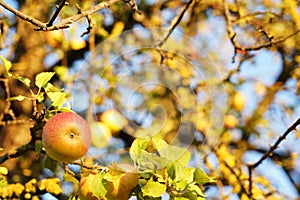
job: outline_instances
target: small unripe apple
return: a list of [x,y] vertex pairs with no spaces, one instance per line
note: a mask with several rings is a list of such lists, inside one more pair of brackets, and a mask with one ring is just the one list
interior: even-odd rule
[[91,133],[88,125],[86,121],[80,116],[72,112],[64,112],[55,115],[47,121],[43,129],[42,138],[43,145],[46,152],[48,156],[55,160],[63,162],[70,162],[78,159],[85,155],[87,151],[91,144]]
[[114,109],[110,109],[108,110],[107,110],[101,115],[100,120],[106,124],[110,129],[114,136],[116,136],[116,133],[120,131],[128,123],[125,117],[120,114],[121,113]]

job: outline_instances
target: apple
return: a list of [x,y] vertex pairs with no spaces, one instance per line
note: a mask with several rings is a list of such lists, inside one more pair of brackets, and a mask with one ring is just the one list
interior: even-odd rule
[[92,186],[92,183],[96,174],[99,172],[95,171],[91,171],[89,175],[85,177],[82,177],[80,180],[79,186],[78,195],[80,199],[81,200],[98,200],[98,198],[93,194],[91,190]]
[[86,47],[86,42],[82,39],[73,39],[70,41],[70,45],[73,50],[78,50],[82,49]]
[[106,197],[110,200],[128,200],[130,196],[129,196],[134,187],[136,187],[139,181],[139,175],[136,170],[132,165],[128,164],[121,164],[120,166],[123,170],[121,171],[117,169],[109,169],[108,173],[110,173],[112,177],[112,178],[109,182],[108,180],[108,185]]
[[92,136],[92,145],[98,148],[103,148],[107,147],[112,136],[112,134],[109,128],[105,123],[101,122],[93,122],[90,124],[90,128]]
[[230,115],[226,115],[225,118],[224,122],[224,126],[229,129],[234,128],[236,128],[238,125],[238,120],[235,116],[228,114]]
[[42,142],[45,150],[48,156],[55,160],[63,162],[70,162],[78,159],[85,155],[87,151],[91,144],[91,134],[90,129],[86,121],[82,117],[75,113],[71,112],[64,112],[55,115],[47,121],[43,129],[42,136]]
[[241,92],[237,92],[232,96],[231,103],[234,109],[238,111],[242,111],[245,105],[246,98],[245,97]]
[[120,114],[121,113],[114,109],[111,109],[104,111],[100,117],[100,121],[106,124],[110,129],[114,136],[116,136],[119,131],[128,123],[125,117]]

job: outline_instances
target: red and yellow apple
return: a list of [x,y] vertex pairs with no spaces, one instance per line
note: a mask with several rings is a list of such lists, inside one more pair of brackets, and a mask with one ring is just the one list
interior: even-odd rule
[[85,155],[87,151],[91,144],[91,134],[90,129],[86,121],[82,117],[75,113],[71,112],[64,112],[55,115],[47,121],[43,129],[42,138],[42,142],[45,150],[48,156],[55,160],[63,162],[70,162],[78,159]]

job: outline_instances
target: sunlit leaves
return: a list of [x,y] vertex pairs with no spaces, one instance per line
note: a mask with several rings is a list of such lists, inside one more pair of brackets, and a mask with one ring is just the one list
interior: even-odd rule
[[94,177],[92,181],[92,188],[91,186],[92,192],[93,194],[100,199],[103,199],[105,196],[107,192],[107,190],[103,183],[103,179],[105,175],[104,173],[97,173]]
[[53,77],[55,73],[53,72],[43,72],[39,74],[35,77],[35,85],[40,88],[44,87],[50,80]]
[[48,92],[47,95],[50,99],[52,102],[52,104],[51,105],[55,107],[61,108],[63,104],[66,100],[66,94],[62,92]]
[[[199,167],[195,169],[194,167],[186,167],[190,159],[190,152],[184,148],[173,146],[165,142],[161,137],[156,136],[149,138],[137,138],[133,143],[130,150],[131,157],[136,164],[143,172],[141,175],[143,181],[141,182],[141,192],[143,196],[155,198],[159,197],[166,191],[168,187],[171,192],[168,192],[172,198],[179,198],[179,193],[181,197],[189,199],[196,199],[201,198],[204,196],[199,185],[201,185],[214,182],[214,179],[210,177]],[[147,164],[147,168],[145,168],[145,163]]]
[[144,196],[155,197],[153,198],[159,197],[165,192],[166,192],[167,187],[165,187],[167,186],[161,183],[157,182],[156,182],[151,179],[146,183],[146,185],[142,187],[142,191]]
[[203,185],[207,183],[211,183],[215,182],[215,179],[211,177],[209,177],[198,165],[198,169],[197,167],[194,173],[194,178],[195,182],[199,184],[199,185]]
[[23,77],[16,75],[14,75],[14,78],[18,80],[24,84],[25,86],[29,88],[30,86],[30,81],[31,83],[30,79],[26,78],[27,77]]
[[6,59],[2,56],[0,54],[0,59],[1,59],[5,67],[6,71],[9,76],[13,76],[12,75],[10,72],[11,66],[12,68],[12,63]]
[[14,101],[16,100],[19,101],[24,101],[22,100],[26,99],[26,97],[22,95],[17,95],[19,96],[12,97],[8,100]]

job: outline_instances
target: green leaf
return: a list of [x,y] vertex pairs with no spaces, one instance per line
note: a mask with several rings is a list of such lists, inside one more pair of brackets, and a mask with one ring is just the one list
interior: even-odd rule
[[103,180],[105,173],[97,173],[94,177],[94,178],[92,182],[92,192],[94,195],[100,199],[102,199],[106,196],[107,190],[103,184],[102,180]]
[[65,66],[55,66],[54,69],[55,72],[61,80],[65,82],[67,80],[68,72],[68,68]]
[[199,165],[198,168],[195,170],[194,175],[194,181],[199,184],[202,185],[207,184],[205,183],[209,183],[216,182],[213,177],[209,177],[200,167]]
[[175,146],[169,145],[168,145],[163,148],[158,150],[159,154],[163,157],[168,159],[173,162],[175,161],[179,162],[182,166],[186,166],[189,162],[190,158],[190,153],[187,149]]
[[12,66],[12,63],[6,59],[2,56],[0,54],[0,59],[1,59],[5,67],[6,71],[9,76],[11,76],[13,75],[9,72]]
[[52,104],[51,105],[58,108],[61,108],[63,104],[66,100],[66,94],[62,92],[48,92],[47,95],[49,97],[52,102]]
[[149,141],[149,139],[139,138],[138,138],[134,140],[131,146],[130,151],[130,155],[131,159],[135,162],[137,162],[137,160],[140,156],[140,153],[141,155],[143,151],[144,152],[148,145]]
[[50,83],[46,83],[43,87],[46,92],[60,92],[64,90],[62,89],[60,89],[56,87],[52,84]]
[[44,95],[45,93],[44,92],[40,92],[36,98],[38,101],[38,102],[42,102],[44,99]]
[[194,178],[194,174],[195,170],[193,167],[182,168],[180,169],[179,167],[175,169],[177,170],[176,173],[176,180],[177,182],[182,181],[186,181],[187,183],[188,184],[192,182],[193,182]]
[[199,186],[195,184],[191,184],[188,186],[188,190],[197,194],[197,197],[201,196],[199,197],[204,197],[205,196]]
[[21,82],[28,88],[30,87],[30,84],[31,82],[29,78],[18,76],[20,75],[14,75],[14,78],[20,81]]
[[80,184],[79,183],[78,179],[75,178],[75,177],[68,173],[64,173],[63,176],[63,181],[73,183],[76,185]]
[[12,101],[16,101],[14,100],[21,101],[22,101],[27,98],[27,97],[20,95],[12,97],[8,100]]
[[39,73],[35,78],[35,85],[39,88],[41,88],[46,85],[55,74],[55,72],[41,72],[43,73]]
[[156,182],[151,179],[147,182],[147,184],[141,188],[142,191],[144,196],[148,196],[156,198],[157,197],[161,197],[161,195],[165,192],[166,192],[167,187],[165,187],[167,186],[158,182]]
[[176,175],[176,171],[175,166],[173,163],[168,169],[168,177],[172,179],[173,180],[175,180]]
[[152,137],[151,140],[153,145],[155,149],[159,151],[159,150],[167,147],[168,145],[168,143],[166,141],[159,137]]
[[38,160],[40,156],[42,149],[43,145],[41,141],[40,142],[36,142],[35,148],[36,156],[37,161]]
[[47,155],[45,160],[44,161],[44,167],[52,171],[53,172],[55,172],[58,166],[58,161],[54,160]]

